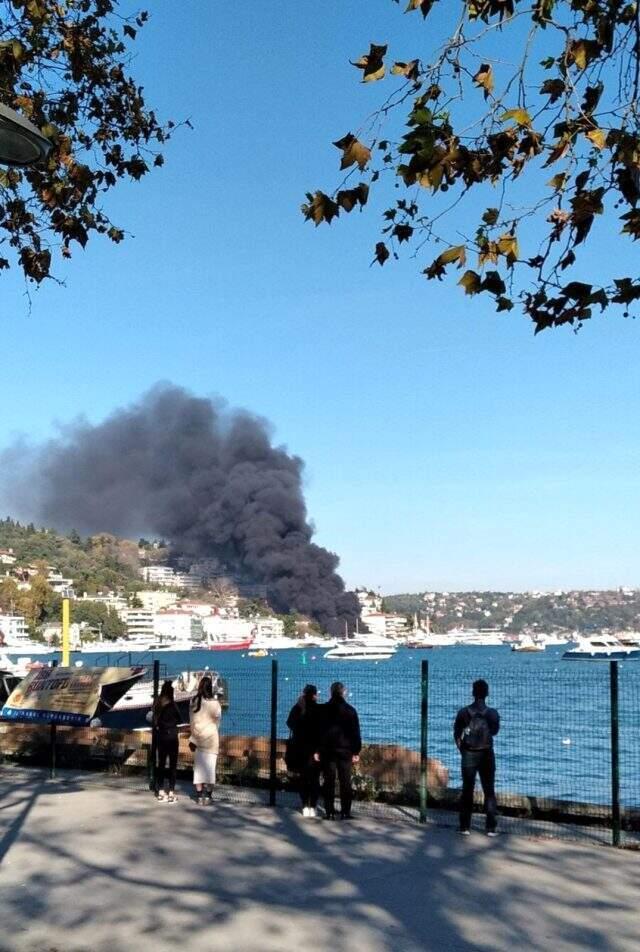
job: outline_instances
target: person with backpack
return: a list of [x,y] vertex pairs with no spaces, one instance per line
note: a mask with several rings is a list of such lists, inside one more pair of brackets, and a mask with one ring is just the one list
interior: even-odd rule
[[475,681],[472,687],[473,703],[459,710],[454,723],[454,740],[461,754],[462,782],[462,793],[460,805],[460,827],[458,832],[462,835],[470,835],[470,829],[476,776],[479,775],[484,795],[486,818],[486,832],[489,837],[497,836],[497,807],[494,787],[495,777],[495,759],[493,747],[493,737],[497,735],[500,727],[500,719],[498,711],[485,705],[490,691],[487,682],[481,679]]

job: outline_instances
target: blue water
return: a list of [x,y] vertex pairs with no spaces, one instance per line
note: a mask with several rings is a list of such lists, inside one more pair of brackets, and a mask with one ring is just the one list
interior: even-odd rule
[[[471,681],[482,676],[491,684],[490,704],[498,708],[503,723],[495,744],[497,768],[496,786],[499,791],[608,804],[611,794],[609,663],[603,662],[562,662],[563,647],[534,654],[513,653],[507,648],[449,648],[426,651],[399,650],[393,658],[380,662],[339,662],[323,660],[323,649],[278,651],[278,734],[287,737],[286,716],[306,682],[315,683],[325,699],[333,680],[341,680],[347,685],[350,700],[359,712],[364,742],[396,743],[418,751],[420,743],[421,661],[429,660],[428,753],[449,767],[451,785],[458,786],[459,756],[452,741],[452,723],[458,708],[470,702]],[[229,680],[230,707],[225,715],[223,728],[228,734],[269,735],[272,658],[249,658],[241,652],[160,652],[156,656],[168,673],[211,666]],[[628,661],[619,664],[621,792],[622,805],[640,807],[640,662]],[[106,656],[73,655],[87,664],[107,664]],[[150,656],[132,653],[132,663],[149,663]],[[112,655],[109,663],[128,664],[128,655]]]

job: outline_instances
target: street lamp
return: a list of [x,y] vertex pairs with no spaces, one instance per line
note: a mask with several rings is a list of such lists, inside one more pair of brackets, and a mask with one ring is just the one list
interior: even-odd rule
[[0,164],[5,166],[24,167],[33,165],[47,157],[52,147],[50,141],[28,120],[7,106],[0,104]]

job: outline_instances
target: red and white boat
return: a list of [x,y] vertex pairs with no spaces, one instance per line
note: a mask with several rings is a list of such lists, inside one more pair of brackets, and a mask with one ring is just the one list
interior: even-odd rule
[[213,616],[203,619],[203,634],[195,646],[200,648],[218,651],[236,651],[249,649],[253,644],[256,634],[255,624],[245,619],[232,618],[228,619],[217,616]]

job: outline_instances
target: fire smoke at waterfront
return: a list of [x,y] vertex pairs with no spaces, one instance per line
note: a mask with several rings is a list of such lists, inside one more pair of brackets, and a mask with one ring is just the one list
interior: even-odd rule
[[311,616],[329,630],[343,629],[345,620],[352,622],[357,612],[355,596],[345,592],[343,580],[337,573],[338,556],[315,544],[302,490],[303,461],[272,444],[267,422],[244,411],[229,411],[207,399],[195,397],[180,387],[164,384],[155,387],[132,406],[117,410],[97,426],[82,421],[63,428],[60,437],[39,446],[16,445],[2,452],[2,498],[7,508],[23,517],[67,532],[74,528],[84,534],[106,532],[129,537],[151,534],[169,540],[173,554],[195,560],[215,558],[222,569],[267,586],[272,606],[279,611],[294,609]]

